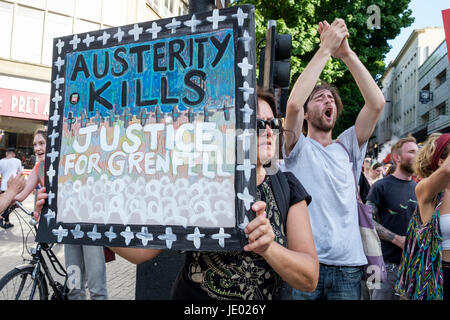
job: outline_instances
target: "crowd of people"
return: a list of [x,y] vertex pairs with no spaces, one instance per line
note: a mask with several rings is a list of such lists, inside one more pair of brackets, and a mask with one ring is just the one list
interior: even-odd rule
[[[278,120],[273,96],[260,88],[257,89],[257,201],[251,205],[257,216],[244,228],[249,242],[240,252],[187,252],[185,262],[174,284],[171,296],[175,299],[248,299],[349,300],[370,299],[374,300],[411,299],[449,299],[450,231],[450,192],[446,192],[450,181],[450,163],[449,156],[450,134],[432,134],[420,149],[412,136],[400,139],[391,149],[392,165],[386,166],[366,156],[368,140],[372,134],[385,103],[382,92],[355,52],[350,47],[347,39],[349,35],[345,22],[340,18],[330,24],[326,21],[319,22],[320,47],[294,84],[287,103],[286,115],[283,128]],[[333,140],[332,135],[337,118],[341,115],[344,107],[337,88],[318,79],[331,57],[342,60],[352,75],[365,102],[354,124]],[[386,278],[369,286],[363,279],[363,273],[368,263],[368,255],[364,247],[358,219],[359,201],[368,204],[372,211],[374,228],[380,240]],[[87,284],[93,298],[100,297],[107,298],[104,274],[104,260],[99,250],[92,254],[85,246],[66,245],[66,265],[76,264],[86,271]],[[39,131],[35,137],[35,152],[39,161],[25,185],[15,177],[10,182],[18,200],[22,200],[37,187],[41,187],[36,203],[37,216],[46,198],[43,177],[46,134]],[[116,247],[111,249],[129,261],[138,264],[153,258],[162,251],[154,249]],[[277,132],[284,134],[283,159],[277,172],[268,172],[265,166],[275,158]],[[11,202],[11,196],[4,194],[0,199],[3,204]],[[216,272],[218,264],[230,272]],[[85,298],[78,291],[72,298]],[[289,295],[283,295],[284,287],[288,287]],[[92,278],[100,279],[99,283],[89,282]],[[89,260],[95,265],[88,271]]]

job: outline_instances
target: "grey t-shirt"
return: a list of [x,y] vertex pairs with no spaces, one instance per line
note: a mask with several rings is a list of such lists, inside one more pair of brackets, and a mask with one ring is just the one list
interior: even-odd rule
[[281,170],[291,171],[300,181],[311,196],[313,200],[308,207],[314,239],[320,263],[341,266],[356,266],[368,264],[364,253],[359,229],[356,196],[356,189],[353,171],[358,180],[367,146],[367,141],[359,148],[354,126],[341,133],[338,139],[347,149],[352,159],[351,164],[348,154],[341,145],[335,142],[325,147],[318,142],[301,134],[291,153],[287,158],[283,147],[284,163]]

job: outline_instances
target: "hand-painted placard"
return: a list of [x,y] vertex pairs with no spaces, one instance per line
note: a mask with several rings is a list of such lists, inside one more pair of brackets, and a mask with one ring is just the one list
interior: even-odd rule
[[96,245],[165,248],[180,250],[234,250],[242,248],[247,241],[243,230],[252,216],[250,206],[255,200],[255,118],[256,98],[254,8],[247,5],[62,37],[54,39],[51,100],[48,130],[45,183],[49,195],[39,228],[38,241]]

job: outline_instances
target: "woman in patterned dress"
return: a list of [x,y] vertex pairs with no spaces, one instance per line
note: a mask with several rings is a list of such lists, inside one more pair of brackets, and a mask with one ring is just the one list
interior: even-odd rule
[[450,134],[433,133],[429,137],[417,154],[414,165],[414,171],[421,180],[417,185],[415,191],[418,203],[418,207],[409,224],[406,236],[406,240],[398,275],[396,288],[402,299],[423,300],[450,300],[450,159]]
[[[283,282],[287,282],[290,286],[303,291],[313,291],[318,283],[319,266],[307,209],[311,198],[292,173],[284,173],[289,185],[290,196],[287,217],[284,221],[276,200],[271,182],[271,177],[264,166],[274,158],[276,150],[276,129],[281,129],[279,120],[274,118],[275,104],[272,94],[258,90],[257,120],[259,127],[258,142],[258,157],[256,169],[258,201],[253,204],[252,208],[256,213],[256,217],[245,227],[245,232],[248,236],[248,242],[243,251],[223,252],[186,252],[186,261],[175,282],[172,291],[172,299],[215,299],[226,300],[230,299],[261,300],[280,299]],[[138,264],[155,257],[162,250],[135,248],[112,248],[115,252],[131,262]]]

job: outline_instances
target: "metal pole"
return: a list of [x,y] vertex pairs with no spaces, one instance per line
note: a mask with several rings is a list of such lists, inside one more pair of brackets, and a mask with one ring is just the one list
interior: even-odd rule
[[189,14],[192,14],[200,12],[208,11],[212,11],[215,7],[215,0],[190,0],[189,3]]

